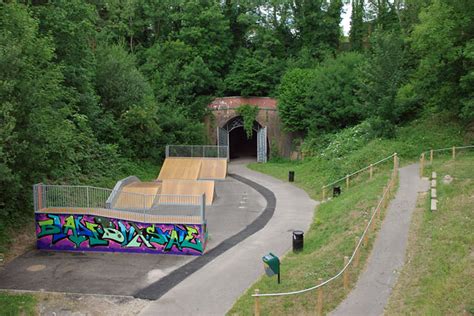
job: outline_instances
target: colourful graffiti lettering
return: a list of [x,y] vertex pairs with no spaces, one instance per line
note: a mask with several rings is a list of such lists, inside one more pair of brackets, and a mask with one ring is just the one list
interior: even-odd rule
[[76,250],[139,252],[183,254],[202,254],[204,250],[204,236],[203,225],[173,224],[147,224],[96,216],[82,215],[48,214],[36,214],[38,248],[44,249]]

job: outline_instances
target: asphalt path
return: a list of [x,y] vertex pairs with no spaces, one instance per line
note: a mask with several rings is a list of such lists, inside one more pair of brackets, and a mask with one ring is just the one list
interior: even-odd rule
[[230,247],[171,288],[167,289],[160,297],[143,310],[141,315],[223,315],[231,308],[234,303],[263,273],[262,256],[270,252],[282,257],[291,247],[293,230],[300,230],[306,231],[311,224],[316,204],[304,191],[286,182],[249,170],[242,162],[229,164],[229,172],[242,177],[254,183],[253,186],[267,198],[267,207],[262,215],[267,216],[265,212],[274,212],[263,228],[261,224],[257,223],[250,229],[251,234],[238,242],[235,246]]
[[365,269],[358,279],[355,287],[348,296],[331,314],[335,316],[344,315],[365,316],[382,315],[400,271],[404,264],[409,230],[412,214],[416,207],[417,196],[419,192],[424,192],[428,190],[429,182],[419,178],[418,164],[413,164],[399,169],[399,188],[394,198],[389,205],[386,215],[376,239]]

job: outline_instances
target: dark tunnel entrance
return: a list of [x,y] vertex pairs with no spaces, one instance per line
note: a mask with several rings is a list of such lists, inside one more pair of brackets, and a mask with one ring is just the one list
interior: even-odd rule
[[237,127],[232,130],[229,134],[229,145],[230,159],[241,158],[257,158],[257,131],[253,130],[251,139],[250,137],[249,139],[242,125],[241,127]]

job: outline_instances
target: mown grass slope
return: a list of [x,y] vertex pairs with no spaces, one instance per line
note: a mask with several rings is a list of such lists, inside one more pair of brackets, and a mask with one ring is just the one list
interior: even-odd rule
[[[429,211],[429,195],[420,201],[420,206],[416,211],[412,225],[406,264],[400,274],[399,279],[389,303],[387,315],[407,315],[411,314],[428,315],[470,315],[474,314],[474,185],[474,151],[466,152],[457,154],[456,160],[451,160],[449,156],[435,157],[433,165],[426,168],[425,176],[430,174],[432,170],[436,171],[438,176],[438,211],[434,212]],[[445,175],[450,175],[455,179],[449,184],[445,184],[442,180]]]

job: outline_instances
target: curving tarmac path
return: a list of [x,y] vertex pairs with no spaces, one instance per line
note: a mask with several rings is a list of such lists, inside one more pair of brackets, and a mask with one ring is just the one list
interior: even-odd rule
[[365,269],[359,278],[355,287],[348,296],[330,315],[336,316],[343,315],[363,316],[382,315],[398,276],[398,272],[404,264],[409,230],[412,214],[416,206],[418,192],[428,191],[429,181],[419,179],[418,164],[413,164],[400,169],[399,180],[399,189],[389,206],[387,213],[376,239]]
[[229,172],[239,175],[256,183],[273,192],[276,202],[273,215],[264,227],[240,242],[237,246],[231,248],[216,257],[180,282],[161,296],[142,311],[140,315],[169,315],[173,314],[186,315],[223,315],[230,309],[238,297],[242,295],[245,290],[252,285],[263,272],[261,257],[270,251],[281,257],[291,248],[293,230],[307,230],[311,222],[317,202],[313,200],[302,190],[290,184],[262,174],[247,169],[243,162],[229,164]]

